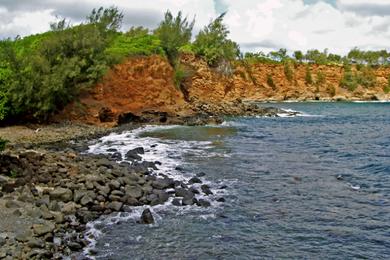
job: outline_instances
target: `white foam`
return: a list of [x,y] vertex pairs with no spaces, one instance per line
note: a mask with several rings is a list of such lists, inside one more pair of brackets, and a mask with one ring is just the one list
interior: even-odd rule
[[[127,151],[139,147],[143,147],[146,153],[141,155],[143,161],[149,161],[153,162],[158,161],[162,164],[157,166],[159,170],[153,170],[153,174],[163,174],[176,180],[187,182],[194,174],[180,171],[175,167],[183,165],[183,156],[189,153],[198,157],[223,156],[227,155],[211,152],[212,142],[206,141],[164,140],[152,137],[141,137],[140,135],[145,132],[150,132],[159,130],[170,129],[182,126],[146,126],[137,129],[120,133],[113,133],[107,136],[101,138],[94,144],[90,146],[87,152],[95,154],[110,154],[109,149],[113,148],[120,152],[124,160]],[[151,207],[147,206],[132,207],[132,212],[128,213],[121,212],[107,216],[103,216],[97,220],[87,224],[87,231],[85,237],[90,242],[89,246],[84,249],[83,254],[93,259],[95,258],[89,254],[89,250],[96,248],[96,240],[103,234],[98,226],[108,226],[125,221],[135,221],[139,220],[142,213],[146,208],[150,209],[155,219],[155,224],[149,226],[158,226],[162,219],[161,214],[166,211],[173,212],[178,216],[194,212],[200,213],[200,217],[204,219],[215,217],[215,211],[224,204],[215,199],[226,194],[226,189],[218,189],[217,186],[223,185],[224,182],[216,184],[209,181],[201,176],[202,184],[207,184],[214,195],[195,194],[196,199],[204,199],[210,202],[211,206],[207,208],[194,206],[182,206],[178,207],[171,204],[174,198],[170,197],[168,201],[164,204]],[[194,184],[193,186],[200,190],[200,184]]]

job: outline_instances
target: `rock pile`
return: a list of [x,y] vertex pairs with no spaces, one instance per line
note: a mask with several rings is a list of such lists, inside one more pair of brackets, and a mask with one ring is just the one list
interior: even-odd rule
[[[84,248],[87,244],[84,235],[86,224],[104,214],[121,211],[130,212],[132,206],[148,205],[152,206],[165,203],[173,196],[173,204],[177,206],[196,205],[203,207],[210,207],[210,202],[203,199],[197,199],[195,194],[212,195],[211,188],[204,184],[197,190],[202,181],[196,176],[187,183],[174,180],[161,174],[157,175],[153,171],[162,163],[142,161],[140,154],[144,154],[145,150],[141,147],[127,152],[126,157],[130,162],[115,162],[123,156],[112,148],[111,155],[83,155],[69,149],[65,151],[29,150],[9,151],[0,155],[0,206],[1,210],[0,215],[0,258],[39,258],[60,258],[64,255],[69,255]],[[139,222],[149,224],[155,222],[150,211],[145,211]]]

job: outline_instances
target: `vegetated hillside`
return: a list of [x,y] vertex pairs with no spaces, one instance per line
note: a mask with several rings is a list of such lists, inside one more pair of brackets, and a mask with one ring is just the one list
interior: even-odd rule
[[[158,55],[154,56],[131,58],[111,69],[101,82],[88,92],[83,94],[78,101],[72,103],[59,115],[58,119],[67,119],[97,124],[102,122],[115,123],[120,115],[131,112],[136,115],[146,111],[166,112],[172,115],[184,115],[193,113],[189,108],[200,103],[211,103],[215,104],[237,100],[269,101],[296,100],[364,100],[389,99],[390,95],[383,93],[388,84],[387,76],[390,72],[390,68],[382,67],[369,71],[374,75],[371,79],[369,86],[356,85],[354,90],[340,86],[345,73],[343,66],[333,65],[324,65],[290,64],[292,73],[286,72],[286,65],[281,64],[258,63],[247,65],[238,63],[231,75],[224,75],[213,68],[209,67],[205,61],[192,55],[183,55],[180,62],[188,75],[177,88],[174,83],[174,71],[166,59]],[[352,72],[355,76],[362,72],[353,67]]]

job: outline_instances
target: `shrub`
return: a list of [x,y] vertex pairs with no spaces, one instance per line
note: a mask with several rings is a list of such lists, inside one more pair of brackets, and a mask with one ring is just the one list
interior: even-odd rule
[[313,84],[313,80],[310,68],[309,66],[306,66],[306,70],[305,79],[306,84],[310,85]]
[[316,83],[317,85],[321,85],[325,83],[326,79],[325,75],[320,71],[318,71],[316,77]]
[[193,44],[195,53],[200,56],[205,58],[205,59],[210,66],[215,67],[219,66],[222,63],[236,59],[240,53],[239,49],[238,44],[227,38],[229,33],[228,29],[223,23],[223,18],[226,13],[223,13],[203,29],[199,33],[196,37],[194,44]]
[[181,64],[177,64],[174,71],[174,83],[176,87],[177,88],[183,91],[182,86],[182,84],[184,80],[189,78],[192,77],[194,72],[193,73],[192,69]]
[[373,70],[370,66],[364,66],[364,68],[363,66],[358,74],[357,72],[357,79],[356,79],[358,84],[363,86],[364,87],[369,88],[375,86],[376,82],[376,76]]
[[141,35],[134,35],[125,33],[127,34],[122,34],[116,37],[112,44],[106,49],[105,53],[109,58],[111,63],[118,63],[124,58],[131,56],[144,55],[149,56],[147,55],[157,54],[164,55],[160,40],[154,35],[147,35],[149,34]]
[[358,85],[355,74],[352,72],[351,67],[349,64],[345,64],[344,67],[344,73],[342,78],[340,82],[340,86],[346,88],[350,91],[354,91],[357,87]]
[[387,85],[386,85],[383,87],[384,93],[388,94],[390,91],[390,76],[389,74],[388,79]]
[[268,74],[267,77],[267,82],[268,86],[269,86],[274,90],[276,90],[276,86],[273,79],[272,75]]
[[182,14],[180,11],[175,18],[173,16],[170,11],[165,12],[164,20],[160,24],[157,29],[154,30],[154,34],[160,39],[161,45],[167,56],[168,60],[174,68],[178,59],[179,51],[180,47],[189,44],[191,39],[192,31],[195,21],[189,22],[186,18],[182,18]]
[[284,65],[284,73],[286,77],[289,82],[292,82],[294,74],[294,73],[291,67],[290,62],[285,62]]
[[1,138],[0,139],[0,152],[4,150],[6,145],[7,141]]
[[94,10],[90,18],[90,23],[67,28],[63,25],[51,25],[57,30],[38,36],[30,37],[26,39],[16,39],[14,42],[3,44],[2,61],[11,72],[6,78],[4,85],[7,91],[7,100],[12,106],[12,114],[32,115],[37,118],[45,119],[53,112],[61,108],[76,97],[79,93],[92,85],[102,77],[108,67],[108,63],[105,51],[117,34],[114,30],[119,27],[122,15],[115,8]]

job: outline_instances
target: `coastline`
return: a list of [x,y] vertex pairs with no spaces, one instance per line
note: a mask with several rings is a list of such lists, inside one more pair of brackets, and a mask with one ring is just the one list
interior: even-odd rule
[[[133,206],[151,206],[163,204],[169,200],[175,207],[194,205],[201,207],[210,207],[210,200],[213,193],[208,185],[202,182],[203,175],[192,174],[192,178],[177,179],[158,172],[159,166],[164,167],[164,161],[147,161],[142,158],[150,147],[138,146],[121,153],[116,149],[110,149],[108,154],[86,152],[92,139],[99,143],[98,138],[140,128],[145,125],[170,125],[177,123],[184,125],[222,124],[224,114],[240,114],[268,116],[277,116],[282,110],[273,108],[259,108],[255,105],[243,105],[240,109],[232,111],[232,107],[222,107],[219,113],[215,113],[215,107],[198,114],[160,123],[159,117],[148,120],[143,124],[139,123],[127,124],[112,128],[74,124],[30,125],[6,127],[0,129],[1,136],[9,140],[5,150],[0,155],[0,183],[2,188],[0,194],[0,258],[38,259],[45,258],[60,259],[64,256],[71,256],[87,247],[91,242],[86,236],[87,224],[103,215],[107,215],[113,212],[131,212]],[[153,216],[143,214],[138,222],[146,224],[154,223]],[[88,253],[93,255],[93,247]],[[224,198],[215,198],[222,202]]]

